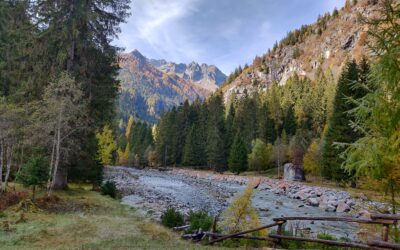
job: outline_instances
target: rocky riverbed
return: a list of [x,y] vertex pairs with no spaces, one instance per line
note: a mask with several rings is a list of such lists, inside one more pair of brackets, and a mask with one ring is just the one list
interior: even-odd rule
[[[275,180],[263,177],[251,177],[215,174],[209,172],[180,169],[174,169],[167,171],[161,171],[152,169],[144,170],[122,167],[107,167],[106,172],[106,179],[115,182],[119,191],[123,194],[122,202],[138,209],[138,213],[158,219],[168,206],[173,206],[185,214],[192,210],[205,210],[214,216],[220,214],[229,204],[237,193],[243,191],[248,183],[260,183],[254,194],[253,205],[257,210],[263,223],[270,223],[273,218],[283,216],[329,216],[338,215],[368,218],[370,211],[384,210],[385,206],[380,203],[367,201],[365,197],[353,198],[346,192],[327,188],[308,186],[302,183]],[[320,222],[316,221],[311,223],[305,222],[294,222],[288,225],[289,229],[306,231],[308,233],[317,232],[328,232],[339,237],[356,238],[359,230],[356,224],[335,222]]]

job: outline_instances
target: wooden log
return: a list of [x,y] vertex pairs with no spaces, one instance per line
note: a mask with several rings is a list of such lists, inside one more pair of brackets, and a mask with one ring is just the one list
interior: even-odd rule
[[400,214],[372,214],[370,215],[371,219],[376,219],[393,220],[400,220]]
[[400,249],[400,244],[396,244],[382,241],[374,240],[370,240],[372,241],[368,241],[368,245],[375,247],[391,249],[396,249],[396,250]]
[[181,231],[186,229],[190,227],[190,225],[186,225],[182,226],[174,227],[172,229],[176,231]]
[[283,221],[279,221],[274,223],[262,226],[257,228],[244,231],[232,234],[226,235],[220,238],[218,238],[207,243],[207,245],[210,245],[223,240],[237,236],[253,232],[262,230],[268,228],[272,227],[277,226],[284,223]]
[[326,221],[337,221],[352,222],[368,224],[376,224],[393,225],[395,222],[395,220],[384,220],[376,219],[372,220],[368,219],[363,219],[348,217],[334,217],[325,216],[321,217],[287,217],[275,218],[272,220],[277,221],[297,220],[301,220]]
[[348,247],[362,249],[374,249],[367,245],[358,243],[346,242],[342,242],[329,240],[315,239],[306,238],[293,236],[286,236],[274,234],[270,234],[269,237],[272,238],[283,240],[303,241],[308,242],[319,243],[327,245],[337,246],[344,247]]
[[386,241],[387,242],[389,238],[389,226],[387,225],[383,225],[382,230],[382,241]]
[[[246,235],[238,235],[230,238],[246,239],[257,240],[266,241],[275,242],[278,240],[267,237],[252,236]],[[205,234],[212,237],[217,238],[226,236],[226,235],[214,233],[208,232],[205,233]]]

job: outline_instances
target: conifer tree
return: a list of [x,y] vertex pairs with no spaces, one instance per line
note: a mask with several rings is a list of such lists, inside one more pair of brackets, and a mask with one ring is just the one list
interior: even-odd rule
[[228,162],[229,169],[232,173],[238,174],[247,170],[248,164],[248,158],[247,147],[243,140],[241,135],[238,132],[236,135],[230,151]]
[[283,124],[283,128],[288,136],[292,136],[295,135],[296,131],[296,127],[297,127],[296,123],[296,119],[293,106],[291,104],[287,110],[285,118]]
[[197,124],[193,124],[191,128],[187,137],[184,149],[183,160],[183,164],[187,166],[202,166],[204,163],[204,158],[205,154],[201,137],[199,127]]
[[332,117],[330,118],[327,132],[324,139],[324,144],[322,156],[322,175],[329,179],[333,179],[337,181],[345,181],[350,179],[349,174],[344,171],[341,167],[343,161],[339,155],[345,150],[334,145],[335,142],[346,143],[352,143],[358,138],[358,134],[353,129],[350,124],[354,117],[348,112],[355,107],[348,99],[350,97],[358,96],[357,91],[361,91],[356,88],[356,83],[359,79],[359,74],[356,62],[351,60],[347,64],[339,79],[336,92]]
[[207,133],[207,147],[206,145],[207,161],[208,165],[213,169],[218,172],[222,172],[226,170],[225,137],[225,131],[224,108],[223,101],[221,93],[216,93],[209,99],[207,104],[208,108]]

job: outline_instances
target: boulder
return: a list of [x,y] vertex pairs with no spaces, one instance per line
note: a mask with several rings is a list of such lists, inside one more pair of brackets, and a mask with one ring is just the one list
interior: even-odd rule
[[306,199],[308,200],[306,201],[308,205],[313,206],[319,206],[319,201],[315,198],[308,198],[310,199]]
[[350,211],[350,208],[348,204],[347,205],[344,201],[340,201],[342,202],[339,202],[337,208],[336,207],[336,212],[341,213]]
[[304,181],[304,172],[302,168],[298,167],[291,163],[286,163],[284,166],[284,180],[293,181]]

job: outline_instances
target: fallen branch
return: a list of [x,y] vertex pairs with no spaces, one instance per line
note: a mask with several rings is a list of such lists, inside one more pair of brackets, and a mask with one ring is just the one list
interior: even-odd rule
[[368,241],[368,245],[381,248],[396,249],[400,249],[400,244],[395,244],[382,241],[374,240],[370,241]]
[[372,249],[369,245],[347,242],[342,242],[329,240],[317,239],[313,239],[300,237],[292,236],[286,236],[274,234],[270,234],[269,237],[271,238],[283,240],[282,239],[286,240],[301,241],[303,241],[316,243],[320,243],[322,244],[336,246],[344,247],[348,247],[362,249]]
[[[273,242],[277,242],[277,240],[272,238],[266,237],[253,236],[243,235],[240,235],[231,237],[232,238],[244,239],[257,240],[268,241]],[[217,238],[226,236],[226,235],[214,233],[209,232],[205,232],[206,237],[207,236],[210,236],[214,238]]]
[[365,219],[361,219],[349,217],[334,217],[324,216],[322,217],[285,217],[275,218],[272,220],[277,221],[300,220],[325,221],[337,221],[352,222],[368,224],[383,224],[392,225],[396,222],[393,220],[380,220],[376,219],[376,220]]
[[283,221],[279,221],[274,223],[262,226],[257,228],[244,231],[232,234],[227,235],[217,239],[211,241],[206,244],[209,245],[210,245],[217,242],[230,238],[241,235],[253,232],[272,227],[280,225],[284,223]]
[[190,227],[190,225],[185,225],[183,226],[173,227],[172,229],[176,231],[182,231]]

